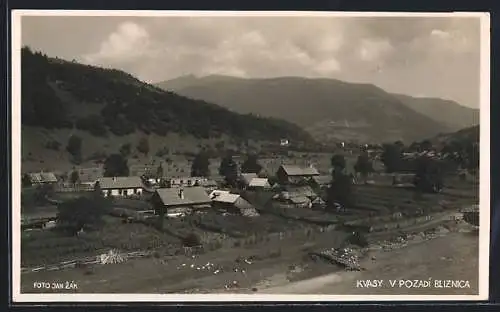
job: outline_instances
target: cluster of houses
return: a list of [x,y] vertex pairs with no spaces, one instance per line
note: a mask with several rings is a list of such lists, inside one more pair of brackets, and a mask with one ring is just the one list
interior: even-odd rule
[[[99,189],[105,197],[130,198],[141,198],[143,194],[149,194],[148,198],[151,202],[155,210],[164,209],[173,216],[185,213],[190,209],[196,210],[209,206],[228,212],[239,211],[242,215],[251,216],[259,215],[249,202],[240,195],[241,191],[273,191],[273,200],[285,206],[302,207],[310,208],[314,206],[323,204],[322,200],[313,189],[314,185],[319,188],[327,187],[331,180],[330,176],[323,176],[313,167],[304,167],[292,165],[281,165],[275,174],[276,180],[273,184],[267,177],[254,173],[241,173],[239,179],[241,183],[238,190],[230,190],[221,188],[223,178],[189,177],[171,177],[164,179],[160,185],[159,180],[135,176],[107,177],[102,176],[102,172],[94,168],[84,169],[79,169],[79,176],[83,183],[93,185],[93,189]],[[56,175],[52,174],[49,179],[39,181],[51,181],[51,183],[57,183]]]

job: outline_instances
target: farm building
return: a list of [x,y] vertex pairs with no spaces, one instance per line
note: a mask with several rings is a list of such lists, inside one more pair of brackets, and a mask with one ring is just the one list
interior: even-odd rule
[[96,183],[96,187],[99,187],[104,195],[105,196],[125,196],[138,195],[143,193],[144,187],[143,183],[140,177],[104,177],[99,179]]
[[271,186],[267,178],[256,178],[252,179],[248,186],[248,189],[267,189],[271,188]]
[[322,188],[329,187],[332,180],[332,176],[328,175],[323,175],[319,176],[315,176],[311,178],[311,181],[313,186]]
[[320,175],[317,169],[311,166],[309,167],[302,167],[290,165],[281,165],[278,169],[276,175],[281,184],[299,184],[312,177]]
[[311,200],[307,197],[303,195],[291,194],[285,191],[275,195],[273,198],[274,201],[279,204],[282,204],[287,207],[308,208],[312,208],[312,204]]
[[152,198],[152,202],[154,207],[155,213],[159,214],[163,211],[167,214],[171,214],[184,213],[192,209],[210,208],[212,200],[208,195],[203,187],[191,187],[189,188],[165,188],[157,189]]
[[53,172],[40,172],[38,173],[28,173],[27,176],[29,180],[32,185],[49,184],[54,184],[58,182],[58,180],[56,176]]
[[238,194],[234,194],[227,191],[214,190],[209,196],[212,200],[212,205],[215,209],[222,210],[226,212],[243,214],[242,215],[251,217],[254,216],[258,216],[258,214],[254,207],[246,200]]
[[241,181],[243,183],[243,187],[246,189],[266,189],[271,187],[271,186],[267,178],[262,178],[258,177],[258,175],[254,173],[244,173],[240,175]]

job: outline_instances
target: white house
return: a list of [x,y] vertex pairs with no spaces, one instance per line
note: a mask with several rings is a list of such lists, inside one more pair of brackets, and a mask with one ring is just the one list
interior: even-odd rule
[[96,187],[98,185],[105,197],[106,196],[124,196],[139,195],[143,193],[144,186],[140,177],[104,177],[99,179],[96,183]]
[[200,186],[204,183],[208,182],[208,178],[204,177],[175,177],[168,179],[167,184],[171,187],[189,187]]

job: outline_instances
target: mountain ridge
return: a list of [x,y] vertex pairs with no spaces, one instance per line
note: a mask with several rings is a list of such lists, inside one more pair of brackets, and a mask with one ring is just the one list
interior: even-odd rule
[[[392,94],[372,84],[362,83],[352,83],[330,78],[306,78],[293,76],[266,78],[244,78],[221,75],[212,75],[199,77],[191,75],[181,77],[154,84],[157,86],[188,97],[208,100],[240,113],[253,113],[265,116],[278,116],[301,126],[320,140],[390,141],[395,140],[411,141],[433,136],[439,133],[445,133],[469,126],[468,124],[448,123],[432,116],[428,108],[419,111],[414,107],[416,103],[409,103],[412,97]],[[465,108],[464,115],[470,112]],[[338,126],[343,123],[348,126]],[[468,118],[454,118],[463,120]]]
[[142,130],[145,134],[154,133],[160,135],[172,132],[190,134],[203,138],[217,137],[223,134],[243,140],[251,138],[274,141],[284,137],[299,141],[313,140],[309,134],[295,124],[272,117],[261,118],[248,114],[238,114],[218,105],[202,100],[191,99],[156,87],[141,81],[126,72],[114,69],[108,69],[51,58],[23,47],[22,54],[22,124],[47,128],[71,128],[75,126],[80,129],[91,128],[99,128],[103,135],[110,133],[119,136]]

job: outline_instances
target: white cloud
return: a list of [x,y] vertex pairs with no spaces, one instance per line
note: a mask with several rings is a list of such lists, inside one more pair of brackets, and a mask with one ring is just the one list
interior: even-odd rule
[[358,52],[360,59],[367,62],[375,62],[380,61],[389,53],[393,51],[393,47],[389,41],[384,39],[361,39]]
[[83,59],[87,62],[92,63],[105,63],[109,62],[113,63],[122,62],[126,62],[137,59],[147,53],[151,47],[149,33],[142,27],[135,23],[129,22],[124,22],[118,26],[118,29],[109,35],[105,41],[101,43],[99,51],[96,53],[84,55]]
[[448,32],[437,29],[435,29],[431,31],[431,36],[432,36],[443,39],[448,39],[450,37],[450,33]]

